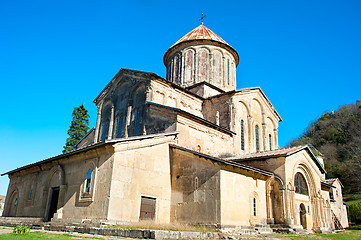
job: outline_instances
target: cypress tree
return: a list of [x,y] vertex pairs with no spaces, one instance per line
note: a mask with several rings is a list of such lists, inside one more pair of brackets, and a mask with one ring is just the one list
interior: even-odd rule
[[66,144],[64,147],[63,153],[75,150],[75,145],[84,137],[87,132],[89,128],[89,117],[88,112],[85,108],[83,104],[78,107],[74,107],[72,114],[73,119],[72,119],[70,127],[68,131],[67,132],[70,137],[66,139]]

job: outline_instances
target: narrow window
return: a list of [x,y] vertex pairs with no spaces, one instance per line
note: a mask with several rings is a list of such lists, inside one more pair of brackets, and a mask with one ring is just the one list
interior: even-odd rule
[[329,194],[330,200],[334,200],[333,191],[334,190],[330,189]]
[[154,198],[146,197],[142,196],[141,199],[140,216],[140,220],[150,220],[154,219],[155,215],[155,211],[156,199]]
[[32,197],[33,187],[31,187],[30,192],[28,198],[29,199],[33,198]]
[[269,145],[271,151],[272,149],[272,137],[270,133],[269,135]]
[[227,60],[227,80],[229,86],[230,84],[230,62],[228,58]]
[[116,138],[120,138],[122,133],[122,126],[123,116],[120,116],[118,119],[118,124],[117,129]]
[[245,121],[241,120],[241,150],[245,150],[244,135],[244,122]]
[[256,144],[256,151],[259,152],[260,151],[259,136],[259,129],[258,125],[255,126],[255,130]]
[[107,137],[108,133],[108,122],[105,122],[103,125],[101,137],[100,141],[104,141]]
[[90,192],[91,180],[92,171],[90,168],[87,173],[87,176],[85,188],[85,192],[89,193]]
[[134,136],[138,136],[139,134],[139,122],[140,114],[140,110],[137,110],[136,113],[135,125],[135,129]]
[[15,197],[14,206],[17,206],[18,202],[18,199],[16,198]]
[[256,206],[257,208],[256,203],[256,198],[253,198],[253,216],[257,216],[257,209]]

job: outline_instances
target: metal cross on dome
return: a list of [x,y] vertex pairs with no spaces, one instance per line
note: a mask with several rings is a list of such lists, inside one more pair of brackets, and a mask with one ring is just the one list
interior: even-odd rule
[[202,13],[202,17],[198,20],[201,21],[202,26],[203,24],[203,19],[207,16]]

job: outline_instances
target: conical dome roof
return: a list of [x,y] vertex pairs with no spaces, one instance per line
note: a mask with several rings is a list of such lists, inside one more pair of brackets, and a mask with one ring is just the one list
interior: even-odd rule
[[174,44],[173,46],[178,44],[182,42],[193,40],[206,40],[204,39],[216,41],[229,45],[229,44],[211,30],[203,25],[203,22],[202,24],[185,35]]

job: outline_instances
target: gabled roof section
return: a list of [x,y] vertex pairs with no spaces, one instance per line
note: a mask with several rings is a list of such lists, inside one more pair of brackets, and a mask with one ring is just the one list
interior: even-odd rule
[[332,179],[327,179],[323,181],[323,182],[332,186],[337,180],[340,184],[342,188],[344,188],[343,184],[341,182],[338,178],[330,178]]
[[248,154],[232,157],[226,158],[226,160],[237,161],[242,161],[263,160],[271,158],[287,157],[303,150],[306,150],[315,163],[322,173],[326,173],[326,171],[315,155],[314,155],[312,151],[308,145],[304,145],[302,146],[298,146],[290,148],[279,149],[270,151],[259,152]]
[[78,142],[74,145],[75,149],[78,145],[79,144],[80,144],[83,139],[84,139],[90,134],[94,131],[95,131],[95,127],[91,128]]
[[240,163],[230,161],[226,161],[223,159],[215,157],[205,154],[188,149],[174,144],[170,144],[170,147],[173,148],[188,152],[201,157],[212,160],[212,161],[222,163],[226,165],[230,165],[231,166],[240,168],[244,170],[259,173],[266,176],[271,176],[275,175],[271,172],[242,164]]
[[152,72],[130,69],[125,68],[121,68],[118,72],[106,86],[95,99],[93,102],[96,103],[105,97],[111,90],[115,85],[118,80],[118,79],[122,77],[122,75],[129,75],[131,74],[136,75],[140,77],[147,78],[150,80],[158,80],[166,83],[170,85],[175,88],[192,95],[202,100],[204,100],[205,99],[192,92],[182,87],[171,82]]
[[217,87],[205,81],[204,81],[197,83],[193,85],[186,87],[187,90],[190,90],[201,85],[205,85],[218,91],[222,94],[222,93],[226,93],[225,92],[224,90]]
[[0,175],[2,176],[12,174],[32,167],[37,166],[64,158],[68,157],[93,149],[107,145],[112,144],[123,142],[133,141],[146,139],[160,137],[166,136],[177,135],[179,134],[179,131],[174,131],[176,132],[167,133],[153,134],[149,135],[137,136],[126,138],[115,139],[111,139],[100,142],[95,143],[86,147],[67,152],[53,157],[30,164],[20,167],[2,174]]

